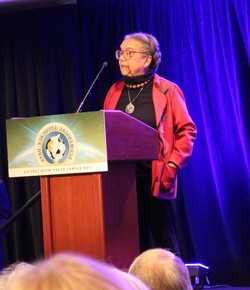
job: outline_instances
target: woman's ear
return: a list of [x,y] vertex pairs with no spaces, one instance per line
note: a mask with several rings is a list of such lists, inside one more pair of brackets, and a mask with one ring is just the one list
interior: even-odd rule
[[150,55],[149,54],[146,58],[146,60],[144,64],[144,68],[145,68],[149,67],[152,61],[152,56]]

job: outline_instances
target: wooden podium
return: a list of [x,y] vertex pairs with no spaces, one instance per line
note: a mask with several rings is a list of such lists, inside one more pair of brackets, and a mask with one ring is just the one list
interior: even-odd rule
[[136,188],[135,165],[135,160],[150,160],[157,159],[157,131],[121,111],[104,111],[107,144],[108,166],[108,172],[64,175],[56,175],[41,177],[42,212],[43,222],[44,250],[45,258],[56,252],[67,251],[84,253],[112,264],[121,269],[127,268],[139,253],[139,243]]

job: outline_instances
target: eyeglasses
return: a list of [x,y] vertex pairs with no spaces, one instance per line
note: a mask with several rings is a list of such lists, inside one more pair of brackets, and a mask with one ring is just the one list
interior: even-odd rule
[[127,50],[121,51],[123,50],[116,50],[115,55],[118,61],[122,55],[123,56],[125,60],[128,60],[132,58],[135,53],[144,53],[148,54],[148,52],[142,52],[144,51],[138,52],[140,51]]

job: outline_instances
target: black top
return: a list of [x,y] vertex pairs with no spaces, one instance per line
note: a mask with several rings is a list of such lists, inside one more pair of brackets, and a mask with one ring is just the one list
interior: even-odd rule
[[131,114],[131,116],[141,121],[154,128],[156,128],[155,112],[154,109],[152,99],[152,86],[153,84],[152,79],[148,84],[143,87],[143,89],[134,102],[133,101],[139,92],[141,88],[137,88],[135,89],[131,88],[129,89],[125,85],[120,98],[117,104],[116,109],[125,112],[125,108],[129,103],[128,90],[129,90],[132,103],[135,107],[135,111]]

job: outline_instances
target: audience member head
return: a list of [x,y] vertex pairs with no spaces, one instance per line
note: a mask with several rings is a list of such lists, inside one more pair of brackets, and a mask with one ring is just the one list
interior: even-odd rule
[[49,259],[36,263],[36,267],[13,281],[9,286],[8,290],[67,290],[84,290],[101,289],[105,290],[128,289],[143,289],[148,290],[148,287],[143,284],[139,279],[130,275],[102,262],[80,255],[68,253],[59,253],[61,254],[56,254]]
[[191,282],[188,270],[184,263],[180,258],[169,251],[164,249],[157,248],[145,251],[134,260],[129,269],[129,273],[135,275],[153,290],[192,290]]
[[21,275],[25,273],[34,267],[34,265],[24,262],[17,262],[12,264],[2,269],[0,273],[0,290],[6,290],[7,286],[9,285],[11,281],[15,279]]

